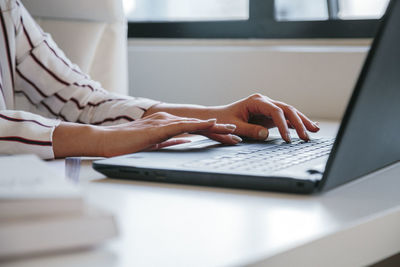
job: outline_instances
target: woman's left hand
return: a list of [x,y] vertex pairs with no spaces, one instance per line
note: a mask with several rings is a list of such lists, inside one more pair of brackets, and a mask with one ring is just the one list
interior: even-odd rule
[[261,94],[255,94],[228,105],[210,108],[211,116],[217,118],[219,123],[227,123],[236,125],[237,127],[234,133],[239,136],[248,137],[253,139],[264,140],[268,137],[270,128],[277,127],[283,139],[287,142],[291,142],[291,138],[289,128],[294,128],[300,138],[306,141],[310,140],[307,131],[314,132],[319,132],[319,126],[294,107],[282,102],[273,100]]

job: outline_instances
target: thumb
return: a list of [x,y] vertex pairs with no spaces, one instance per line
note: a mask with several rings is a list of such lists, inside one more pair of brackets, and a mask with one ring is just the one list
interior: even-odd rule
[[235,134],[237,134],[244,137],[247,137],[258,140],[265,140],[269,137],[269,133],[268,129],[263,127],[259,125],[248,123],[242,122],[244,123],[236,124],[237,128],[235,132]]

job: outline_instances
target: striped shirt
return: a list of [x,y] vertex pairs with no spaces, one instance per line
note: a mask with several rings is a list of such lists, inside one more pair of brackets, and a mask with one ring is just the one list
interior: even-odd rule
[[48,159],[54,158],[52,143],[53,131],[61,121],[98,125],[108,125],[126,122],[141,118],[146,110],[158,102],[152,100],[111,94],[104,90],[99,83],[92,80],[75,65],[71,63],[57,46],[49,34],[44,33],[27,11],[19,0],[0,0],[0,147],[0,154],[10,154],[33,153],[43,158]]

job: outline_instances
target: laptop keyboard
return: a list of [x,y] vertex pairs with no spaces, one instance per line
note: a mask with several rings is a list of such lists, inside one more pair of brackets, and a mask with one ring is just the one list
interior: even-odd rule
[[253,145],[243,146],[243,150],[237,151],[223,155],[219,155],[212,158],[185,163],[184,167],[204,168],[225,171],[243,171],[266,172],[277,171],[283,169],[325,156],[329,154],[333,145],[334,139],[315,139],[309,142],[305,142],[299,139],[295,139],[291,144],[271,144],[267,146],[259,145],[251,146]]

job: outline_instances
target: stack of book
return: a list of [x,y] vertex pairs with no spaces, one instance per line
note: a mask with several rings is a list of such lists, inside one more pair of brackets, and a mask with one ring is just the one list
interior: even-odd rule
[[5,259],[64,250],[92,247],[117,235],[117,229],[115,221],[112,215],[106,212],[95,209],[86,204],[79,188],[64,178],[64,175],[59,173],[35,156],[8,156],[0,157],[0,260]]

